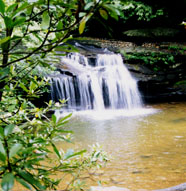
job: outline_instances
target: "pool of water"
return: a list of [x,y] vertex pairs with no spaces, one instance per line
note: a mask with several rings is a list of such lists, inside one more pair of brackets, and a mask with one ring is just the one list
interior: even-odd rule
[[125,111],[108,111],[91,113],[93,112],[84,112],[74,113],[72,118],[66,127],[74,131],[74,140],[76,148],[88,148],[88,146],[98,142],[112,158],[108,164],[96,178],[106,182],[108,186],[114,186],[125,187],[131,189],[157,189],[169,187],[186,182],[186,103],[169,103],[163,104],[147,106],[142,110],[136,110],[135,112]]

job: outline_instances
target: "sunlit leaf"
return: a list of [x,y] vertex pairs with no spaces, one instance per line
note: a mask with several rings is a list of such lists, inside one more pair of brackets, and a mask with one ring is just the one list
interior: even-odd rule
[[57,25],[57,29],[60,30],[63,28],[63,24],[62,21],[59,21]]
[[54,143],[51,143],[54,151],[59,158],[60,160],[61,158],[61,156],[57,148]]
[[9,41],[11,37],[9,36],[7,37],[6,37],[2,39],[0,39],[0,44],[2,44],[8,41],[8,39]]
[[4,0],[0,0],[0,14],[1,12],[4,16],[5,9],[5,5],[3,1]]
[[29,88],[30,92],[30,93],[34,93],[35,88],[36,90],[37,84],[35,82],[31,81],[30,84]]
[[6,152],[3,144],[2,143],[1,139],[0,142],[0,159],[1,161],[5,161],[6,159]]
[[64,117],[59,120],[58,119],[58,124],[59,124],[69,119],[72,115],[72,113],[68,114],[68,115]]
[[95,4],[92,2],[90,2],[86,4],[84,8],[86,10],[87,10]]
[[[73,134],[73,131],[66,131],[64,130],[61,129],[57,130],[57,132],[64,133]],[[58,124],[57,127],[60,127],[60,124]],[[63,122],[63,124],[64,124],[64,123]]]
[[50,18],[47,11],[45,11],[42,16],[42,19],[41,28],[45,30],[48,29],[50,21]]
[[12,133],[13,130],[15,126],[14,124],[10,124],[6,126],[4,130],[4,135],[7,136]]
[[86,14],[86,12],[80,12],[79,15],[79,17],[84,17]]
[[15,3],[11,5],[6,9],[7,14],[8,13],[11,12],[15,9],[18,4],[19,3]]
[[111,17],[117,20],[118,20],[118,16],[120,16],[121,15],[119,10],[115,7],[112,5],[108,4],[104,4],[104,9],[105,7],[106,11],[107,9]]
[[20,83],[20,87],[26,92],[30,92],[29,91],[23,83]]
[[103,19],[104,18],[106,21],[108,19],[108,15],[106,11],[102,9],[99,9],[99,12]]
[[79,28],[79,33],[82,34],[85,28],[86,22],[87,21],[83,18],[80,23]]
[[54,123],[55,124],[56,124],[57,118],[55,114],[52,115],[52,120]]
[[13,28],[15,26],[19,26],[25,22],[26,18],[21,17],[21,18],[16,19],[15,23],[14,21],[13,24]]
[[20,7],[15,10],[17,11],[14,11],[12,15],[11,14],[12,18],[15,18],[19,16],[20,14],[25,12],[28,8],[32,7],[32,5],[29,5],[28,2],[24,2]]
[[87,151],[85,150],[83,150],[79,152],[73,153],[75,152],[71,149],[69,149],[66,154],[65,153],[64,159],[68,159],[73,157],[76,156],[81,155]]
[[11,158],[17,154],[20,150],[22,147],[22,145],[18,143],[14,144],[10,149],[9,158]]

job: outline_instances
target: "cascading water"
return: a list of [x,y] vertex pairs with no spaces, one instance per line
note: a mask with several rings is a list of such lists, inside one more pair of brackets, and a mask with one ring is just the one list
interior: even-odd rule
[[88,58],[78,53],[74,53],[62,58],[61,57],[61,61],[70,72],[75,74],[71,76],[62,74],[55,76],[51,77],[51,94],[53,100],[68,99],[66,108],[70,109],[83,110],[88,110],[92,109],[96,110],[113,109],[129,109],[140,108],[142,104],[136,81],[131,75],[123,63],[122,58],[120,54],[98,54],[94,66],[89,62]]

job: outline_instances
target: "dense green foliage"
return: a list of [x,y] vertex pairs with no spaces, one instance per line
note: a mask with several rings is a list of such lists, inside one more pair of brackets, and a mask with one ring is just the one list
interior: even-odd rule
[[142,52],[140,53],[131,53],[125,54],[125,58],[128,62],[133,63],[137,63],[142,64],[146,66],[156,72],[157,71],[165,71],[173,65],[174,65],[175,61],[175,60],[174,56],[170,53],[154,52],[148,52],[144,53]]
[[[180,24],[185,20],[185,8],[186,4],[185,0],[182,0],[175,4],[175,2],[171,2],[167,3],[166,1],[151,1],[143,0],[139,1],[133,0],[118,0],[114,1],[109,1],[113,9],[117,10],[118,15],[114,14],[110,15],[110,17],[105,17],[102,19],[98,19],[99,13],[95,14],[94,18],[90,20],[86,33],[88,36],[92,36],[105,38],[126,39],[133,39],[128,37],[127,33],[123,33],[128,30],[149,29],[153,29],[157,30],[157,28],[162,28],[170,30],[170,28],[174,30],[178,30],[183,36],[178,35],[177,38],[183,39],[184,33],[184,26]],[[96,30],[95,26],[99,27],[99,34]],[[108,10],[103,9],[107,12],[104,14],[109,13]],[[117,21],[113,20],[114,17]],[[134,34],[133,36],[139,36]],[[177,34],[173,35],[176,36]]]
[[[82,14],[82,1],[74,0],[21,0],[0,0],[0,167],[0,172],[1,186],[4,191],[11,190],[16,182],[29,189],[39,190],[52,189],[56,189],[60,181],[64,181],[64,174],[71,174],[67,186],[63,183],[65,190],[78,190],[83,189],[80,181],[82,172],[91,168],[100,167],[107,159],[104,153],[96,145],[90,154],[86,154],[85,150],[81,151],[74,151],[71,149],[66,151],[56,146],[56,142],[70,142],[71,132],[64,128],[64,125],[68,120],[71,115],[62,118],[58,118],[53,114],[51,118],[47,117],[48,112],[62,106],[66,102],[63,100],[56,104],[50,101],[40,108],[34,104],[36,98],[39,98],[47,91],[48,79],[43,76],[54,68],[49,64],[59,62],[61,54],[71,51],[75,51],[74,47],[66,43],[75,29],[79,29],[79,34],[83,33],[86,23],[94,13],[94,11],[99,10],[102,5],[102,1],[86,2],[85,10]],[[56,179],[53,177],[56,173],[60,173],[60,178]],[[55,51],[59,49],[61,53]]]

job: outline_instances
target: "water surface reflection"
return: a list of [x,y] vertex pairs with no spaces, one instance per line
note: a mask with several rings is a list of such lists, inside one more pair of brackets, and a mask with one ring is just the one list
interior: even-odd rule
[[100,120],[93,119],[89,116],[85,115],[75,115],[67,126],[66,128],[71,129],[75,132],[74,139],[75,147],[84,148],[88,148],[88,145],[91,145],[97,142],[103,146],[104,150],[108,152],[112,157],[111,161],[104,170],[104,174],[99,177],[101,180],[106,181],[108,185],[112,185],[134,189],[142,188],[153,189],[163,188],[173,186],[181,183],[186,182],[186,103],[172,103],[170,104],[161,104],[152,106],[157,112],[147,115],[131,116],[133,115],[121,116],[117,115],[116,118]]

